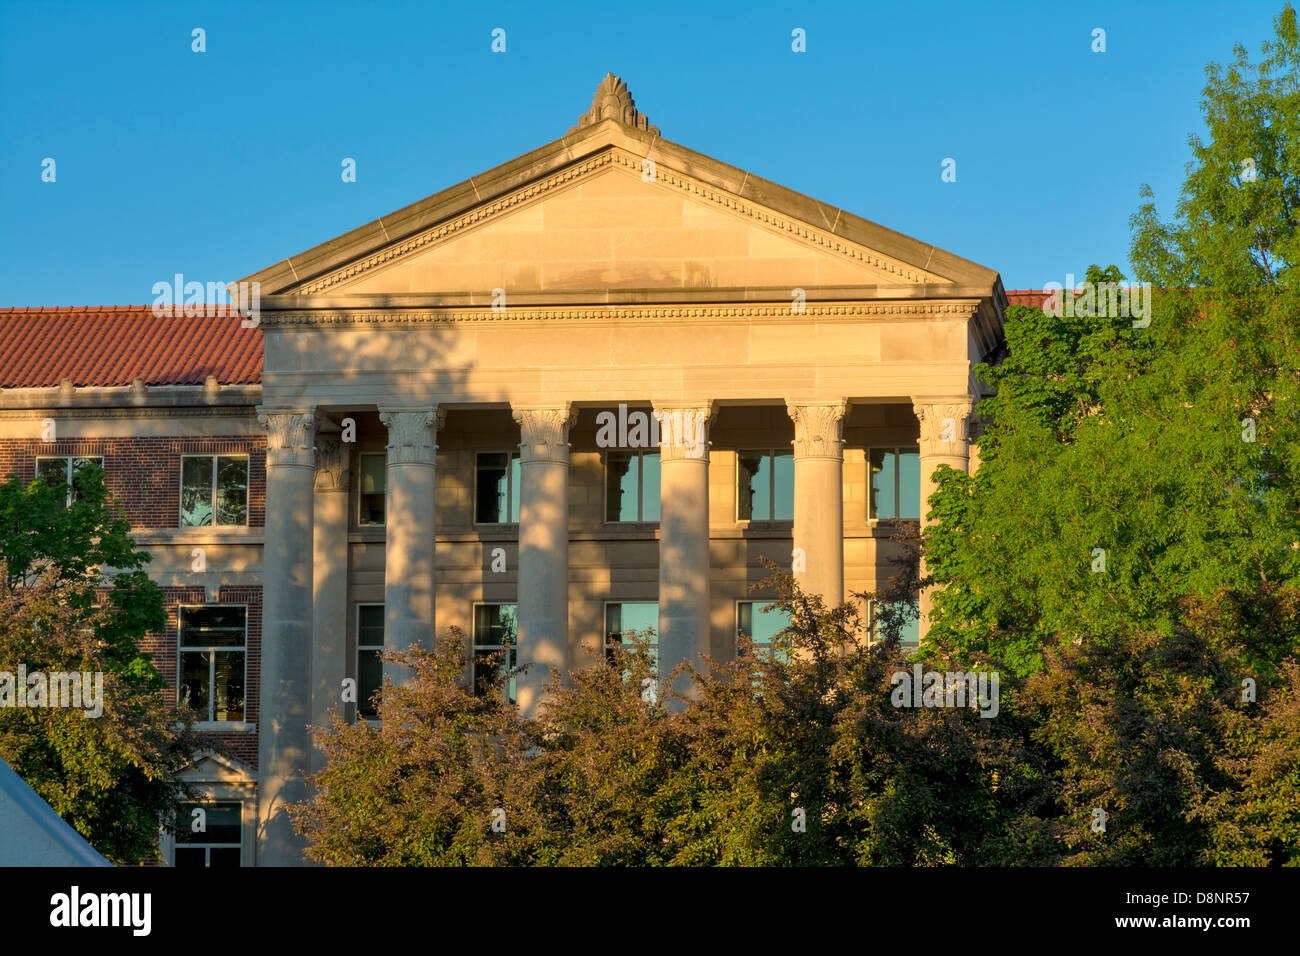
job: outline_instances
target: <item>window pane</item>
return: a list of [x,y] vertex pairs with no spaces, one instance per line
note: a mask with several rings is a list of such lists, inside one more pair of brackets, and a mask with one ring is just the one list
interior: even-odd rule
[[379,650],[359,650],[358,655],[357,696],[357,710],[359,715],[366,718],[377,718],[377,711],[372,700],[373,696],[382,685],[382,666]]
[[900,450],[898,459],[899,465],[898,491],[899,495],[899,517],[907,519],[920,519],[920,473],[919,452],[915,450]]
[[506,453],[479,453],[477,457],[477,492],[476,523],[503,523],[509,506],[508,493],[509,457]]
[[481,695],[487,693],[490,688],[494,674],[500,670],[501,651],[497,649],[476,649],[474,657],[474,695]]
[[179,612],[181,646],[196,647],[220,646],[225,647],[243,647],[245,642],[245,631],[246,609],[240,606],[202,606],[198,607],[180,607]]
[[211,525],[213,520],[212,507],[214,458],[210,457],[182,456],[182,477],[180,519],[181,527],[202,526]]
[[79,478],[79,473],[88,467],[102,468],[103,457],[76,457],[71,460],[71,470],[72,496],[73,500],[83,500]]
[[181,671],[178,700],[179,705],[191,707],[198,711],[198,720],[209,720],[209,697],[208,693],[210,652],[185,652],[180,654],[180,667]]
[[919,644],[919,618],[911,615],[904,624],[900,633],[900,642],[905,645],[912,645],[914,646]]
[[216,495],[217,515],[216,524],[221,525],[246,525],[247,508],[248,458],[217,457],[217,491]]
[[769,457],[768,453],[755,451],[743,451],[738,453],[738,519],[743,520],[766,520],[770,518],[770,496]]
[[646,452],[641,455],[642,478],[641,483],[642,521],[660,521],[660,452]]
[[757,644],[771,644],[779,633],[789,626],[788,614],[771,602],[754,606],[751,636],[753,641]]
[[752,630],[753,602],[742,602],[738,603],[737,624],[738,633],[747,635],[752,637]]
[[382,647],[384,642],[384,605],[363,605],[358,607],[358,631],[357,640],[358,646]]
[[[241,809],[239,803],[183,803],[178,805],[178,826],[181,831],[177,838],[177,844],[239,844],[241,840]],[[193,814],[194,809],[203,809],[204,831],[195,833],[192,828],[196,819]]]
[[242,721],[244,717],[245,696],[244,691],[244,651],[215,651],[215,680],[213,708],[216,721]]
[[517,629],[517,604],[498,604],[496,605],[477,605],[475,611],[474,644],[478,647],[497,647],[515,643]]
[[777,451],[773,456],[774,497],[773,504],[774,511],[772,517],[776,520],[793,520],[794,471],[792,451]]
[[367,454],[360,455],[360,504],[359,525],[384,524],[384,503],[386,475],[386,454]]
[[606,455],[607,497],[606,520],[612,522],[637,520],[637,471],[635,453],[627,451],[608,451]]
[[624,634],[634,631],[640,632],[640,636],[648,638],[652,647],[657,645],[657,634],[650,634],[644,633],[650,630],[658,630],[658,606],[656,602],[639,602],[637,603],[624,603],[619,606],[621,610],[619,631]]
[[896,468],[895,455],[892,449],[872,449],[870,457],[870,517],[878,519],[891,519],[896,517],[896,487],[895,474]]
[[35,474],[37,479],[42,479],[58,487],[67,483],[68,458],[41,458],[36,460],[36,469]]

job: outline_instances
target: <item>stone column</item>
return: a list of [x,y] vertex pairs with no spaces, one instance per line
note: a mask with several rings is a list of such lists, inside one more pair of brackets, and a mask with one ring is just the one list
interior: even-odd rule
[[[682,660],[701,666],[699,655],[709,652],[710,598],[709,428],[717,414],[712,401],[700,402],[654,402],[653,408],[660,425],[660,506],[658,636],[658,672],[662,682]],[[683,674],[671,688],[682,695],[694,692],[693,680]]]
[[969,397],[941,399],[918,398],[913,397],[914,411],[920,423],[919,458],[921,484],[920,509],[922,527],[927,524],[928,500],[936,487],[932,479],[933,473],[942,463],[964,472],[968,469],[969,452],[967,425],[971,416],[972,403]]
[[[336,435],[321,436],[316,440],[313,552],[313,635],[311,657],[312,691],[311,722],[316,727],[329,727],[329,711],[341,709],[342,683],[347,674],[346,647],[348,592],[348,499],[349,477],[348,447]],[[312,773],[321,770],[325,764],[323,752],[313,746],[311,761]]]
[[[913,398],[913,407],[920,424],[919,444],[920,494],[920,512],[922,529],[928,524],[929,498],[937,488],[932,476],[939,465],[946,464],[957,470],[967,471],[969,465],[968,424],[972,411],[972,399],[966,396],[949,398]],[[928,628],[934,588],[925,588],[919,596],[919,637],[924,641]],[[921,573],[922,577],[927,573],[922,559]]]
[[[435,407],[419,409],[380,409],[380,420],[388,429],[385,512],[386,540],[385,563],[385,652],[402,651],[417,643],[432,651],[435,639],[436,556],[435,551],[435,494],[436,430],[445,422],[445,413]],[[410,678],[409,669],[385,662],[384,676],[399,684]]]
[[543,688],[551,679],[552,666],[566,677],[568,670],[568,437],[573,418],[571,403],[538,406],[514,406],[512,415],[521,428],[520,455],[521,486],[519,536],[517,664],[531,666],[517,681],[517,703],[522,717],[536,717],[543,702]]
[[793,546],[792,565],[796,582],[807,592],[820,595],[828,609],[838,607],[844,600],[843,486],[843,449],[842,430],[847,404],[843,399],[829,402],[787,401],[787,409],[795,425],[793,464],[794,475]]
[[259,422],[267,429],[266,506],[263,561],[263,615],[260,664],[259,735],[259,776],[257,862],[260,866],[301,865],[305,842],[294,833],[285,807],[308,796],[304,774],[309,769],[311,744],[307,727],[311,717],[311,662],[313,563],[313,465],[314,409],[302,410],[258,412]]

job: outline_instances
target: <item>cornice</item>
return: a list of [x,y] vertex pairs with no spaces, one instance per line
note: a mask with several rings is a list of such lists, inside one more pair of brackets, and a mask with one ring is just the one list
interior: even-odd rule
[[147,406],[143,407],[124,405],[72,406],[59,405],[0,408],[0,420],[27,420],[40,417],[44,414],[56,413],[65,418],[78,419],[115,419],[132,418],[136,419],[175,418],[241,418],[256,419],[256,400],[252,400],[248,405],[208,407]]
[[807,304],[803,313],[794,313],[789,304],[703,306],[691,305],[644,306],[624,305],[542,308],[516,307],[504,310],[459,308],[414,310],[306,311],[263,312],[262,325],[269,328],[369,325],[414,326],[454,323],[570,321],[577,322],[666,320],[743,320],[798,317],[802,321],[821,319],[849,321],[866,317],[929,317],[937,315],[958,315],[969,318],[978,308],[980,302],[972,299],[925,303],[900,302],[886,303],[869,302],[819,305]]
[[[556,190],[586,179],[608,168],[622,168],[640,177],[643,158],[617,146],[610,146],[595,156],[578,162],[503,196],[330,271],[293,289],[299,294],[320,294],[340,284],[391,264],[412,252],[466,230],[479,226],[509,211],[537,200]],[[926,273],[834,235],[830,232],[786,216],[659,164],[655,172],[656,184],[698,198],[814,247],[882,271],[907,283],[920,284],[930,280]]]

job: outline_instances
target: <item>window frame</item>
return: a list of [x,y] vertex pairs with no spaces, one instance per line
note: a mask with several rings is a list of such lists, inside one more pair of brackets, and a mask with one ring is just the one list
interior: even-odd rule
[[[176,605],[177,621],[177,679],[176,702],[179,707],[184,673],[184,653],[207,653],[212,655],[208,667],[208,718],[197,722],[203,725],[219,724],[236,727],[249,723],[247,719],[249,702],[248,681],[249,605],[232,602],[211,603],[181,603]],[[244,611],[243,642],[239,647],[207,645],[197,646],[184,644],[183,610],[193,608],[213,609],[222,607],[238,607]],[[243,675],[244,701],[242,717],[238,720],[223,720],[215,717],[215,653],[220,652],[230,652],[237,651],[243,655]]]
[[[518,447],[511,450],[492,450],[488,449],[476,450],[474,454],[474,470],[472,512],[474,527],[503,527],[518,526],[519,520],[509,520],[509,516],[516,510],[512,507],[512,497],[522,510],[522,464]],[[479,493],[479,458],[484,455],[500,455],[507,454],[506,477],[507,486],[506,503],[507,521],[486,522],[480,521],[478,517]],[[514,469],[512,464],[516,461],[520,461],[520,487],[516,488],[513,477]]]
[[[496,653],[508,648],[503,665],[509,669],[518,664],[518,602],[502,601],[472,601],[470,637],[471,648],[470,663],[470,691],[476,696],[478,692],[478,654],[480,650]],[[479,645],[478,640],[478,607],[503,607],[508,606],[515,608],[515,640],[513,644],[489,644]],[[517,686],[515,696],[511,696],[511,684],[516,678],[508,678],[505,688],[507,699],[512,704],[517,703]]]
[[[377,452],[359,451],[357,455],[357,501],[356,524],[357,528],[385,527],[388,512],[387,503],[387,450]],[[363,489],[365,473],[362,460],[368,457],[379,457],[384,459],[384,491],[382,496],[384,500],[384,518],[380,521],[373,521],[363,518],[363,499],[366,494]]]
[[739,485],[741,459],[747,454],[759,454],[765,456],[769,464],[769,483],[768,496],[771,515],[776,512],[776,476],[775,462],[777,453],[790,456],[793,479],[793,449],[772,446],[737,448],[734,453],[735,463],[733,486],[735,499],[734,519],[737,523],[762,524],[772,526],[778,526],[784,524],[793,524],[793,480],[791,484],[790,518],[754,517],[745,518],[740,515],[741,490]]
[[[383,651],[385,646],[383,642],[386,630],[386,621],[381,633],[381,644],[362,644],[362,630],[361,623],[362,609],[372,607],[385,608],[385,602],[356,602],[355,607],[355,620],[353,661],[354,665],[353,675],[356,682],[357,699],[354,705],[356,719],[378,722],[378,712],[373,715],[363,713],[363,707],[369,706],[368,697],[364,692],[361,682],[360,656],[362,651]],[[382,686],[382,668],[379,685]]]
[[[602,450],[602,519],[604,524],[609,525],[629,526],[641,524],[648,525],[659,525],[661,518],[648,519],[644,517],[645,507],[644,456],[648,454],[659,456],[661,470],[662,466],[662,457],[658,448],[612,448]],[[609,460],[609,453],[628,453],[636,456],[637,466],[637,518],[628,520],[609,518],[610,503]],[[662,469],[660,474],[660,493],[662,494]]]
[[918,445],[902,444],[898,445],[868,445],[865,449],[866,489],[865,500],[866,520],[871,523],[886,522],[920,521],[920,514],[924,511],[926,504],[921,498],[921,483],[919,479],[917,491],[918,517],[891,517],[881,518],[873,516],[875,498],[873,488],[872,453],[877,450],[894,453],[894,474],[893,478],[894,496],[894,509],[896,516],[901,510],[901,483],[899,479],[901,467],[901,455],[905,452],[915,452],[918,460],[918,476],[920,476],[920,451]]
[[[207,528],[214,529],[221,528],[250,527],[251,513],[251,455],[246,452],[220,453],[183,453],[179,454],[178,485],[178,529]],[[184,524],[184,463],[186,458],[209,458],[212,462],[212,478],[210,506],[212,521],[206,524]],[[216,461],[221,458],[234,459],[243,459],[245,466],[245,493],[244,522],[238,523],[217,523],[217,494],[219,470]]]
[[61,460],[65,462],[65,470],[64,483],[67,490],[65,507],[71,507],[74,501],[73,495],[74,491],[72,465],[73,461],[79,459],[96,461],[100,470],[105,470],[104,463],[104,455],[37,455],[34,459],[34,469],[33,474],[35,479],[40,479],[40,465],[41,461]]

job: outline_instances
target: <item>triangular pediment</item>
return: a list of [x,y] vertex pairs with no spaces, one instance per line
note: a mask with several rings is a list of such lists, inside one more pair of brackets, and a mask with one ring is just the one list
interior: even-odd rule
[[499,288],[513,293],[582,292],[604,289],[798,288],[855,285],[894,286],[943,281],[942,277],[881,254],[694,180],[666,167],[643,175],[641,159],[620,149],[610,149],[576,167],[551,176],[369,256],[362,257],[305,285],[300,292],[361,295],[485,291]]
[[396,296],[489,296],[499,288],[508,296],[579,296],[602,293],[686,295],[699,290],[767,290],[780,299],[799,289],[857,289],[878,297],[989,294],[999,285],[996,272],[665,140],[630,107],[630,96],[601,88],[590,115],[562,139],[253,275],[263,295],[377,298]]

